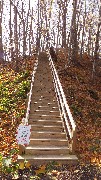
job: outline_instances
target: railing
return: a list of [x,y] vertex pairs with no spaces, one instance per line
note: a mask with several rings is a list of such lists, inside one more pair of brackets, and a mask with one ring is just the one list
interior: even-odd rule
[[49,63],[50,65],[53,78],[54,85],[57,99],[58,101],[60,112],[65,128],[68,139],[70,143],[69,144],[70,147],[72,152],[75,152],[75,148],[76,132],[76,125],[73,119],[72,115],[70,111],[70,109],[67,103],[65,95],[60,81],[55,67],[52,59],[49,52],[48,51],[49,59]]
[[[26,117],[22,119],[22,123],[25,125],[28,125],[29,116],[30,110],[31,101],[32,93],[33,86],[35,75],[37,69],[38,63],[38,58],[37,56],[36,61],[34,64],[34,67],[32,75],[31,83],[30,90],[28,97],[28,102],[27,106]],[[39,53],[38,52],[38,54],[39,54]]]

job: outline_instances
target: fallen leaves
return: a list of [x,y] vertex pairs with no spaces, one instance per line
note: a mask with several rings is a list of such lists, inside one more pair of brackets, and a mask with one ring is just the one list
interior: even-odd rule
[[[77,148],[76,153],[80,156],[80,160],[83,162],[88,162],[100,164],[101,162],[99,158],[98,158],[101,152],[101,143],[98,143],[99,141],[101,142],[100,131],[101,133],[101,111],[100,113],[101,106],[100,102],[101,98],[101,78],[100,80],[98,76],[95,76],[96,81],[95,85],[94,82],[93,84],[91,79],[92,77],[92,71],[91,62],[87,62],[89,61],[86,54],[84,54],[83,59],[79,63],[79,59],[74,60],[77,61],[74,66],[71,62],[71,65],[66,67],[65,68],[66,62],[67,61],[63,60],[61,61],[58,57],[57,63],[55,63],[62,84],[67,100],[68,103],[72,112],[74,120],[76,121],[77,129]],[[64,56],[61,58],[64,59]],[[62,57],[62,54],[60,51],[61,55]]]
[[41,165],[43,166],[40,166],[38,170],[35,170],[36,175],[40,174],[44,174],[46,171],[46,165]]
[[[0,154],[1,154],[6,157],[7,156],[10,154],[12,148],[13,148],[17,151],[13,154],[12,159],[12,161],[16,161],[17,157],[18,149],[18,144],[17,146],[15,135],[16,137],[16,132],[17,128],[25,114],[26,110],[27,94],[29,92],[30,86],[31,76],[33,68],[34,62],[35,62],[35,58],[34,57],[31,59],[26,59],[24,62],[24,59],[22,65],[20,68],[21,72],[20,70],[17,74],[14,70],[14,62],[8,62],[7,66],[4,67],[6,68],[1,68],[0,75],[0,119],[1,117],[0,126]],[[24,65],[23,64],[26,60],[26,64]]]
[[25,166],[24,162],[20,162],[19,165],[19,169],[22,169],[23,170]]
[[[60,65],[58,61],[56,67],[57,65],[58,70],[60,69],[59,73],[61,81],[63,85],[64,91],[70,106],[75,120],[77,125],[77,153],[80,158],[80,161],[84,163],[87,162],[95,164],[99,166],[101,165],[100,144],[101,146],[100,129],[100,99],[101,95],[99,81],[98,79],[97,86],[90,84],[90,72],[88,72],[88,69],[81,69],[78,67],[72,66],[66,69],[65,66],[65,60],[63,63],[61,60]],[[5,97],[9,97],[11,101],[11,97],[15,96],[18,91],[18,84],[22,93],[18,99],[17,104],[14,97],[12,103],[13,106],[12,111],[5,112],[2,108],[8,102],[7,100],[5,104],[5,98],[3,102],[4,103],[1,107],[2,120],[0,124],[0,133],[1,131],[0,140],[0,153],[5,156],[11,155],[11,162],[13,163],[17,161],[18,146],[15,140],[15,134],[17,127],[22,119],[23,115],[24,115],[23,111],[26,107],[25,100],[24,98],[22,102],[22,97],[24,92],[22,86],[26,87],[25,78],[30,79],[28,73],[31,68],[31,63],[29,62],[27,66],[28,72],[18,74],[14,75],[14,70],[9,70],[5,69],[4,71],[0,72],[0,86],[1,90],[0,99],[3,94]],[[57,166],[53,164],[48,164],[48,168],[45,164],[36,169],[33,170],[35,174],[36,178],[40,173],[45,175],[49,173],[49,177],[52,179],[54,176],[54,179],[61,179],[71,177],[73,171],[77,176],[82,168],[69,172],[67,167],[63,169],[62,165]],[[28,169],[32,168],[29,162],[21,162],[19,165],[19,169],[23,171],[27,168]],[[90,94],[92,91],[97,93],[93,98]],[[0,162],[0,166],[2,166],[1,160]],[[23,80],[24,77],[24,83],[21,83]],[[94,97],[98,95],[99,98]],[[9,168],[8,171],[12,171]],[[87,91],[90,89],[90,92]],[[7,162],[10,164],[10,161]],[[8,104],[11,102],[10,100]],[[81,171],[84,172],[84,170]],[[80,176],[81,178],[81,173]]]

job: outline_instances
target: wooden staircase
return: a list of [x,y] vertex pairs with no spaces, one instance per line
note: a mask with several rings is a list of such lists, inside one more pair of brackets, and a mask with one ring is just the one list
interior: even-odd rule
[[55,160],[64,163],[72,163],[77,162],[77,157],[74,155],[72,155],[69,148],[68,139],[66,136],[65,127],[64,129],[64,124],[61,117],[58,104],[56,97],[56,94],[54,88],[53,80],[50,67],[49,62],[45,54],[40,52],[38,66],[35,76],[35,79],[32,92],[30,111],[28,124],[32,125],[31,126],[31,133],[29,146],[25,147],[25,153],[24,155],[20,154],[19,157],[19,161],[23,161],[25,159],[29,161],[32,163],[42,164],[42,163]]

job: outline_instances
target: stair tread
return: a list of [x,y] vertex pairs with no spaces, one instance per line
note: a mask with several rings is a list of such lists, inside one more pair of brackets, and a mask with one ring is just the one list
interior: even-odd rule
[[40,159],[44,160],[47,159],[45,160],[49,159],[50,160],[51,159],[56,160],[60,159],[61,161],[61,159],[66,160],[66,159],[69,160],[73,160],[71,159],[75,160],[79,160],[78,159],[76,155],[72,155],[68,154],[66,155],[35,155],[37,156],[33,155],[24,155],[22,156],[18,155],[18,159],[38,159],[36,160]]
[[31,105],[38,104],[40,104],[45,103],[43,104],[47,105],[45,104],[54,106],[54,103],[56,105],[58,103],[54,102],[50,103],[45,101],[45,102],[40,101],[36,102],[38,101],[33,101],[32,100]]
[[[43,98],[41,99],[45,98],[49,98],[50,97],[56,99],[56,97],[54,97],[54,94],[50,94],[46,93],[48,94],[43,93],[43,95],[40,94],[39,96],[37,92],[34,94],[34,96],[38,98]],[[36,93],[36,96],[35,95]]]
[[[38,106],[38,108],[43,108],[48,107],[50,106]],[[58,107],[59,106],[55,107],[52,107],[52,109],[57,109]]]
[[42,111],[47,112],[53,113],[54,112],[60,112],[58,111],[46,110],[40,110],[36,109],[36,110],[33,111],[36,112],[44,112]]
[[[42,124],[41,126],[37,124],[31,124],[31,128],[32,126],[37,127],[41,127],[39,128],[44,127],[57,127],[55,124],[55,126],[51,125],[44,125]],[[63,126],[58,126],[58,127],[62,127]]]
[[29,120],[29,125],[33,125],[33,124],[37,123],[38,126],[41,125],[39,126],[44,125],[44,126],[51,125],[49,126],[53,125],[54,127],[54,125],[58,127],[63,126],[61,121],[54,121],[48,120],[46,121],[42,120],[44,121],[34,120]]
[[35,149],[42,150],[47,150],[45,149],[50,150],[51,150],[58,149],[56,150],[63,149],[68,149],[70,148],[66,145],[67,146],[57,146],[53,145],[55,146],[52,145],[48,146],[50,145],[46,146],[42,146],[36,145],[38,146],[27,146],[26,149],[33,149],[31,150]]
[[41,119],[38,119],[38,120],[31,118],[29,118],[29,123],[30,125],[30,121],[39,122],[48,122],[49,124],[49,122],[62,123],[62,121],[60,120],[52,120],[54,119],[50,120],[52,119],[48,120],[43,119],[45,120]]
[[[56,132],[52,131],[54,132],[50,131],[44,131],[46,132],[41,131],[38,131],[37,133],[42,133],[46,134],[44,133],[51,134],[58,134],[58,132],[54,131]],[[65,134],[65,132],[60,132],[60,134]],[[33,132],[35,131],[30,131]],[[34,132],[36,133],[36,131]]]
[[48,116],[55,117],[53,116],[61,118],[61,116],[53,115],[49,114],[51,115],[41,114],[37,114],[33,113],[32,115],[32,113],[29,115],[38,116],[45,116],[43,117]]
[[60,115],[60,112],[58,111],[53,111],[45,110],[47,111],[43,110],[36,110],[38,109],[34,110],[33,111],[33,107],[30,111],[30,113],[31,115],[35,113],[35,114],[39,114],[42,113],[40,114],[51,115]]
[[45,141],[49,140],[50,142],[50,140],[53,141],[68,141],[65,139],[59,139],[47,138],[35,138],[37,139],[33,138],[30,138],[30,140],[36,140]]

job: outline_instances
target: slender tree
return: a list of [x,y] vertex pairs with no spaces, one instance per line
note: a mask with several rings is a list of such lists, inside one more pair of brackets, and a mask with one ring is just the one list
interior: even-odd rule
[[84,1],[85,5],[85,10],[83,18],[83,26],[82,35],[81,46],[80,57],[82,61],[82,56],[84,52],[84,42],[85,30],[85,26],[86,12],[86,0]]
[[100,34],[101,30],[100,32],[101,28],[100,29],[101,25],[101,8],[100,6],[99,13],[99,21],[97,29],[96,38],[95,42],[95,46],[94,59],[96,59],[96,61],[99,57],[98,50],[99,50],[99,46]]
[[9,23],[10,37],[10,54],[11,60],[13,57],[13,36],[12,38],[13,33],[12,26],[12,5],[10,0],[10,19]]
[[36,42],[36,46],[37,52],[39,48],[40,50],[40,35],[41,37],[40,32],[40,0],[38,0],[38,8],[37,13],[38,11],[38,16],[37,29],[37,35]]
[[101,25],[101,8],[100,6],[99,13],[99,20],[97,30],[95,44],[95,48],[93,62],[93,67],[92,76],[93,82],[95,82],[95,78],[96,66],[96,62],[99,58],[99,43],[100,37],[100,33],[101,27],[100,29]]
[[78,49],[77,34],[77,19],[76,21],[77,13],[77,0],[73,0],[73,12],[71,21],[70,34],[69,48],[68,53],[68,58],[69,58],[68,62],[70,63],[71,61],[74,62],[76,61],[77,53],[78,53]]
[[2,20],[3,6],[3,0],[2,1],[1,3],[1,0],[0,1],[0,60],[4,62],[3,53],[3,49],[2,36]]
[[62,0],[62,20],[63,24],[62,31],[62,47],[66,48],[66,39],[67,35],[66,30],[66,24],[67,14],[67,10],[68,0],[64,0],[63,2]]
[[15,48],[15,53],[16,67],[16,72],[20,71],[19,70],[18,63],[18,32],[17,19],[18,15],[17,17],[17,7],[14,7],[14,34]]

